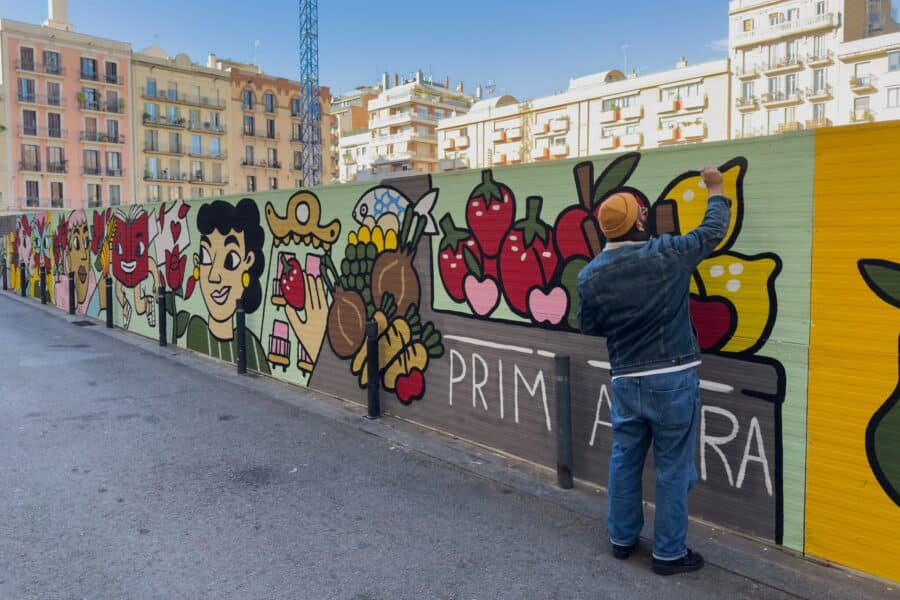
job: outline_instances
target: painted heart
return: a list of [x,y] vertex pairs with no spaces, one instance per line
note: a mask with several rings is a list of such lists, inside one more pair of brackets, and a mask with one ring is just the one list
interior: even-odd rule
[[715,298],[703,299],[691,296],[689,306],[691,318],[698,335],[698,340],[701,350],[707,351],[719,348],[731,337],[734,331],[736,313],[729,302],[722,298]]
[[177,243],[181,230],[181,222],[174,220],[170,222],[170,228],[173,238]]
[[500,296],[498,287],[495,280],[489,277],[482,279],[478,279],[473,273],[466,276],[464,283],[464,290],[467,301],[473,312],[479,316],[488,316],[495,310],[499,303]]
[[553,325],[559,324],[566,315],[568,311],[568,296],[564,287],[555,287],[548,293],[544,293],[541,289],[537,288],[532,289],[528,297],[528,307],[533,319],[538,323],[547,322]]
[[422,398],[425,390],[425,382],[423,372],[417,368],[413,368],[409,373],[398,378],[396,385],[396,394],[401,403],[408,405],[414,401]]

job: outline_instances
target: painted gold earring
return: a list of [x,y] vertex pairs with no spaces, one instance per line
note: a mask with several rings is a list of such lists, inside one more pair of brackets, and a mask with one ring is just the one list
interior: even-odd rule
[[199,280],[200,278],[200,272],[199,267],[195,267],[193,271],[193,277],[195,280]]
[[245,271],[242,275],[242,284],[244,288],[249,288],[251,281],[249,271]]

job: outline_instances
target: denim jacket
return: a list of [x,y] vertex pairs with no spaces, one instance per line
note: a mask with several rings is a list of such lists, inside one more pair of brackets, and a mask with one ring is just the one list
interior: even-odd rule
[[643,242],[611,243],[579,273],[577,286],[580,303],[578,317],[582,331],[587,334],[606,337],[612,377],[683,365],[700,360],[700,350],[689,312],[689,294],[691,277],[698,264],[709,255],[726,235],[730,219],[730,200],[722,196],[711,196],[701,225],[685,235],[675,236],[666,234]]

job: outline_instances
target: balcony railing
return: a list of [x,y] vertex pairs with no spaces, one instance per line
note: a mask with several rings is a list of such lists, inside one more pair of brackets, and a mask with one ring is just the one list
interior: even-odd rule
[[850,87],[854,92],[861,93],[874,90],[877,79],[874,75],[866,75],[864,76],[854,76],[850,78]]
[[205,159],[218,160],[225,159],[227,156],[225,151],[221,151],[217,153],[207,152],[197,152],[189,151],[187,156],[194,158],[201,158]]
[[41,172],[41,161],[23,160],[19,162],[19,171]]
[[599,119],[601,123],[612,123],[618,121],[620,117],[619,111],[616,107],[612,109],[603,111],[600,114]]
[[760,73],[759,65],[752,65],[747,67],[739,66],[735,66],[734,70],[734,74],[737,78],[741,80],[752,79],[758,77]]
[[67,204],[71,204],[71,203],[62,198],[50,198],[50,208],[64,208]]
[[125,141],[125,136],[121,135],[110,135],[107,133],[97,131],[83,130],[80,133],[79,137],[81,141],[104,143],[114,143],[123,144]]
[[122,177],[124,174],[124,169],[120,167],[118,168],[114,168],[106,167],[104,171],[107,176],[114,177]]
[[143,116],[143,124],[149,126],[184,128],[185,126],[185,120],[182,116],[174,119],[170,119],[164,116],[159,116],[153,117],[145,113]]
[[23,71],[27,71],[32,72],[36,70],[36,62],[32,60],[28,61],[16,60],[15,65],[16,70]]
[[68,173],[68,161],[63,160],[58,162],[51,162],[47,164],[47,173]]
[[79,106],[82,110],[113,113],[122,113],[124,110],[124,100],[120,99],[114,102],[109,101],[93,100],[80,97],[78,100]]
[[736,100],[736,105],[739,110],[749,110],[754,109],[758,107],[758,99],[754,96],[747,96],[743,97],[738,97]]
[[61,139],[67,138],[67,130],[59,128],[47,128],[28,125],[19,126],[19,134],[23,136],[28,136],[43,137]]
[[177,173],[170,173],[165,169],[158,171],[145,170],[143,179],[149,181],[187,181],[187,174],[179,172]]
[[168,145],[167,147],[163,147],[158,144],[147,144],[145,143],[143,148],[144,152],[175,155],[183,155],[185,151],[183,146],[179,145]]
[[621,136],[620,140],[620,144],[624,147],[640,147],[643,143],[643,133],[633,133]]
[[857,110],[855,111],[851,111],[850,116],[850,122],[870,122],[875,120],[875,112],[868,110]]
[[188,129],[195,131],[202,131],[207,132],[213,134],[225,134],[226,130],[224,126],[220,125],[211,124],[210,122],[206,122],[200,123],[190,122],[188,125]]
[[777,130],[777,134],[786,133],[797,132],[802,130],[801,123],[796,121],[790,121],[778,125]]
[[250,167],[255,167],[271,169],[278,169],[282,167],[280,161],[269,161],[265,160],[249,161],[245,159],[241,161],[241,166]]
[[47,63],[45,62],[42,66],[42,72],[49,75],[64,76],[66,72],[65,68],[57,64]]
[[56,96],[50,96],[31,93],[29,94],[18,92],[17,97],[20,102],[40,105],[45,106],[66,107],[67,103],[66,99]]
[[758,44],[766,40],[777,39],[805,32],[836,27],[838,22],[834,13],[826,13],[826,14],[784,22],[776,25],[739,33],[735,37],[735,47],[744,47]]
[[101,166],[84,166],[82,169],[82,174],[89,176],[100,176],[103,172]]
[[825,118],[806,120],[805,125],[805,129],[816,129],[826,127],[831,127],[832,123],[831,119]]
[[40,207],[40,201],[39,197],[29,196],[20,199],[20,204],[28,208],[36,208]]
[[680,137],[680,132],[678,127],[664,127],[657,131],[657,141],[660,143],[668,143],[677,141]]
[[181,94],[175,91],[163,90],[156,90],[156,92],[142,88],[141,91],[142,98],[151,99],[197,106],[218,109],[220,110],[225,108],[225,102],[219,99],[193,94]]
[[798,103],[802,101],[802,96],[799,90],[788,93],[786,92],[767,92],[762,95],[761,101],[764,106],[770,106],[774,105]]
[[270,133],[266,131],[260,130],[256,130],[242,129],[241,136],[244,137],[251,137],[267,139],[272,140],[279,140],[280,138],[278,132]]
[[764,74],[773,74],[801,69],[803,65],[798,56],[793,56],[777,60],[764,65],[763,70]]
[[605,150],[609,150],[614,149],[618,146],[619,140],[618,136],[613,135],[609,136],[600,138],[600,149]]
[[38,67],[36,62],[32,61],[24,62],[18,59],[15,63],[15,67],[17,71],[38,72],[42,72],[51,75],[65,75],[65,69],[57,64],[51,64],[45,63]]
[[117,85],[121,83],[119,75],[103,74],[103,82],[110,84]]
[[826,83],[824,86],[817,88],[806,88],[806,96],[808,100],[822,99],[832,97],[832,86]]
[[704,123],[693,123],[682,127],[681,128],[681,134],[684,139],[689,140],[704,139],[707,135],[707,125]]
[[82,70],[80,73],[80,79],[90,81],[99,81],[99,74],[95,72],[86,72]]
[[807,55],[806,63],[811,67],[823,65],[832,62],[833,58],[833,50],[821,50],[819,51],[813,52]]

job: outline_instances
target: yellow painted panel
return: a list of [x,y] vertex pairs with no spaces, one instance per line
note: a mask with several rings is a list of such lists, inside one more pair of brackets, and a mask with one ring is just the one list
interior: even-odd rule
[[[871,455],[866,452],[867,429],[880,408],[892,397],[898,384],[898,338],[900,334],[900,309],[879,297],[861,276],[859,261],[873,258],[900,264],[900,156],[896,151],[900,133],[900,123],[823,129],[816,138],[814,237],[813,241],[808,432],[806,520],[806,553],[894,580],[900,579],[900,507],[877,477]],[[881,460],[894,459],[900,439],[892,439],[892,449]]]

